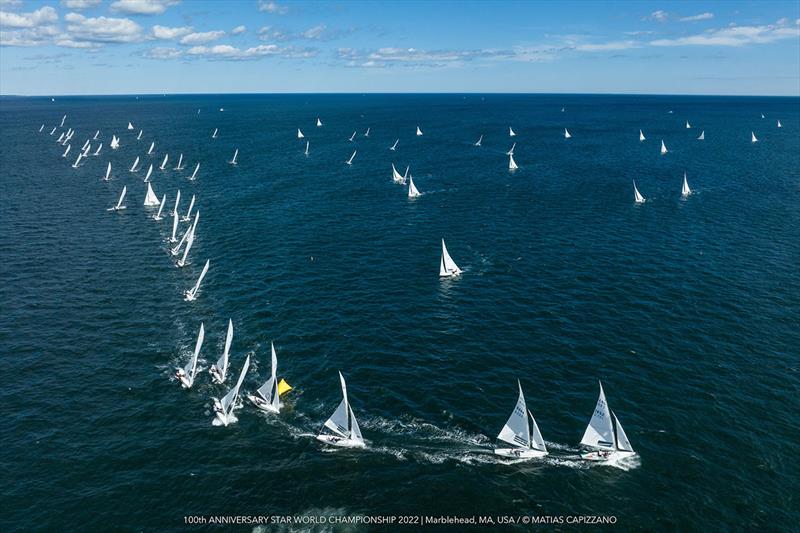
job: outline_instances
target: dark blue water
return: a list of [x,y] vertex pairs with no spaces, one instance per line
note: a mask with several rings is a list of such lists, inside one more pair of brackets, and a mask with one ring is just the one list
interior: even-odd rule
[[[0,399],[6,418],[0,446],[2,529],[182,530],[190,514],[614,514],[621,526],[640,529],[791,529],[800,519],[798,442],[800,375],[800,103],[799,99],[706,97],[430,95],[298,96],[192,96],[0,100],[0,347],[4,368]],[[280,374],[294,387],[279,418],[244,407],[233,427],[211,427],[211,397],[225,392],[201,373],[193,390],[183,391],[170,376],[174,367],[187,361],[202,320],[207,330],[200,365],[206,368],[221,354],[228,317],[234,320],[233,373],[249,353],[255,362],[243,388],[253,391],[269,374],[269,342],[275,340]],[[187,171],[154,171],[153,186],[170,208],[180,187],[183,212],[194,193],[201,216],[188,268],[176,269],[165,244],[171,220],[155,222],[141,205],[146,189],[140,174],[126,171],[156,141],[154,164],[183,152]],[[582,463],[577,446],[597,398],[599,379],[639,456],[623,468]],[[514,405],[519,378],[552,454],[544,461],[510,464],[490,454],[495,437]],[[340,401],[336,370],[342,370],[369,449],[362,452],[324,450],[312,437]],[[47,133],[64,115],[77,132],[69,159]],[[465,273],[457,280],[439,281],[438,267],[441,237]],[[76,150],[99,128],[104,146],[101,155],[72,170]],[[391,182],[391,163],[410,169],[423,196],[410,202],[403,187]],[[212,264],[197,302],[184,303],[181,293],[192,285],[207,257]],[[517,172],[507,171],[508,125],[515,128]],[[124,184],[128,186],[127,212],[107,213]],[[308,158],[295,134],[299,126],[311,144]],[[695,194],[679,197],[684,170]],[[632,179],[649,201],[634,205]],[[112,132],[122,137],[119,151],[108,150]],[[100,181],[110,160],[114,180]],[[197,182],[184,179],[200,161]],[[238,146],[239,166],[226,164]],[[671,153],[658,155],[662,137]],[[342,164],[357,149],[353,167]]]

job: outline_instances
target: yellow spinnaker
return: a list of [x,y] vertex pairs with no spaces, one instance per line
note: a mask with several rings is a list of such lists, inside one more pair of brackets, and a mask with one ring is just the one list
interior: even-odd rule
[[278,384],[278,392],[279,396],[293,389],[292,388],[282,377]]

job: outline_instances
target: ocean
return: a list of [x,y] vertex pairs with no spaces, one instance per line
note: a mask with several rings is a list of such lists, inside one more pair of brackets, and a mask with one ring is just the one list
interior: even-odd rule
[[[589,516],[612,517],[617,527],[642,530],[791,530],[800,522],[798,441],[800,374],[800,102],[798,98],[565,95],[190,95],[0,99],[0,346],[5,370],[0,399],[7,417],[0,448],[3,475],[0,527],[3,531],[58,530],[185,531],[189,516]],[[269,376],[273,340],[280,376],[293,386],[279,417],[259,412],[246,400],[235,425],[213,427],[212,399],[226,392],[249,353],[252,362],[242,390],[253,391]],[[579,443],[599,394],[598,380],[638,455],[617,466],[581,461]],[[188,267],[177,269],[169,252],[170,216],[157,223],[143,206],[146,165],[157,166],[169,152],[168,170],[153,170],[152,186],[169,213],[179,188],[183,215],[193,194],[200,217]],[[544,459],[517,463],[491,454],[496,437],[516,403],[518,379],[551,454]],[[337,370],[346,377],[350,402],[368,445],[365,450],[327,449],[313,438],[341,400]],[[201,321],[206,330],[195,387],[181,390],[172,373],[190,359]],[[212,385],[207,370],[223,350],[228,318],[234,323],[230,376],[225,386]],[[237,526],[241,530],[382,530],[387,525]],[[99,129],[103,149],[77,169],[70,168],[79,149]],[[442,237],[463,275],[443,281],[438,276]],[[391,164],[410,172],[422,196],[413,200],[391,178]],[[195,302],[183,301],[207,258],[212,263]],[[55,140],[69,126],[77,131],[68,158]],[[126,184],[127,211],[107,213]],[[514,141],[517,171],[509,172],[506,152]],[[146,164],[138,174],[127,171],[137,155]],[[633,203],[633,179],[647,202]],[[684,171],[694,194],[680,195]],[[109,150],[112,133],[120,137],[120,149]],[[187,170],[172,170],[182,152]],[[111,161],[112,181],[100,180]],[[199,162],[197,181],[185,179]],[[48,135],[66,113],[64,128]],[[239,148],[238,166],[226,163]],[[662,138],[670,153],[658,154]]]

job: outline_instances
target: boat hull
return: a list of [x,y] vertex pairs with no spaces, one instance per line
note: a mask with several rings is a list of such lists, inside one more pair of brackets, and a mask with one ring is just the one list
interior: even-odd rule
[[494,448],[494,453],[499,456],[518,459],[528,459],[541,458],[547,456],[549,452],[526,448]]
[[334,435],[325,434],[321,434],[316,437],[319,441],[329,445],[346,448],[365,448],[365,442],[352,439],[348,439]]
[[583,460],[595,462],[611,462],[636,455],[636,452],[618,451],[608,451],[596,450],[587,452],[580,454]]
[[255,395],[247,395],[247,398],[258,408],[263,411],[276,414],[280,413],[280,407],[276,408],[269,403],[265,401],[260,397]]

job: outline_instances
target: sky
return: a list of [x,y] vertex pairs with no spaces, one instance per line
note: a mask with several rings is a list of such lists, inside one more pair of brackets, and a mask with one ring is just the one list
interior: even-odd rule
[[758,1],[504,1],[500,0],[442,1],[139,0],[0,0],[0,95],[213,93],[456,92],[800,95],[800,0]]

